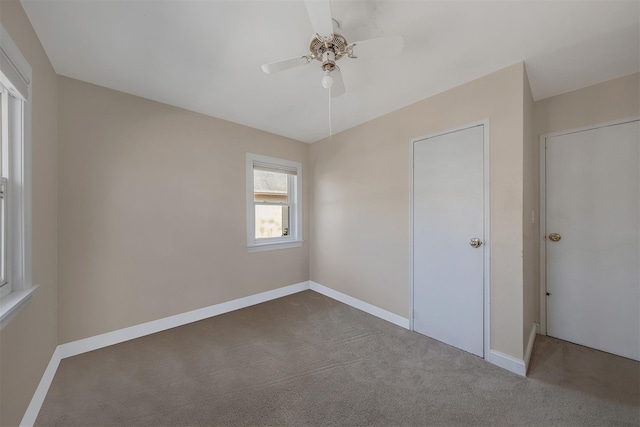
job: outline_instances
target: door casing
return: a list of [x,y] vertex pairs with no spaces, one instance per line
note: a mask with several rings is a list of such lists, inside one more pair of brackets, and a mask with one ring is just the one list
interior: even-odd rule
[[539,159],[540,167],[539,171],[540,179],[540,213],[539,217],[540,255],[540,327],[539,334],[547,336],[547,310],[546,303],[547,281],[546,254],[546,153],[546,141],[549,138],[611,126],[617,125],[640,120],[640,116],[636,116],[582,127],[541,135],[539,141]]
[[483,164],[484,210],[484,239],[483,243],[484,251],[484,275],[483,279],[484,287],[484,324],[483,351],[485,360],[489,360],[490,356],[490,270],[490,200],[490,137],[489,119],[475,122],[413,138],[410,141],[410,236],[410,330],[414,332],[414,249],[414,147],[416,142],[426,139],[440,136],[478,126],[483,126]]

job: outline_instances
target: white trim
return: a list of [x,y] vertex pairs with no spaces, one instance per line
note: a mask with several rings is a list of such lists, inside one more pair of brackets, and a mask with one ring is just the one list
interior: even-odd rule
[[539,188],[540,200],[539,217],[540,261],[539,265],[540,269],[539,282],[540,280],[540,297],[539,301],[540,317],[540,334],[546,335],[547,331],[546,318],[546,232],[546,144],[546,135],[541,135],[539,142],[539,176],[540,184]]
[[258,304],[310,289],[338,301],[407,329],[409,328],[409,319],[400,316],[319,284],[312,281],[306,281],[257,294],[168,317],[99,335],[59,345],[57,347],[23,418],[21,425],[30,426],[34,423],[50,386],[61,359],[77,355],[187,324]]
[[206,307],[148,322],[95,336],[59,345],[62,358],[66,358],[155,333],[219,315],[296,293],[309,289],[308,282],[303,282],[291,285]]
[[326,296],[407,329],[409,328],[409,319],[407,319],[312,281],[306,281],[295,284],[199,309],[134,326],[87,338],[63,344],[57,346],[26,411],[21,422],[20,426],[32,426],[35,422],[53,379],[60,361],[65,358],[70,357],[162,331],[258,304],[310,289]]
[[303,245],[304,241],[300,240],[285,242],[275,243],[266,243],[253,245],[247,247],[247,251],[251,253],[252,252],[258,252],[271,250],[292,248],[299,247]]
[[340,292],[317,283],[313,281],[309,281],[309,289],[319,293],[357,309],[397,325],[404,328],[409,329],[410,325],[409,319],[403,317],[393,313]]
[[525,367],[525,373],[528,368],[531,356],[536,337],[539,326],[535,321],[532,325],[529,336],[528,343],[526,348],[524,357]]
[[[286,296],[307,290],[312,290],[340,302],[404,328],[409,329],[411,324],[408,319],[312,281],[307,281],[199,309],[134,326],[87,338],[59,345],[55,350],[19,426],[33,426],[50,387],[60,362],[62,359],[173,328]],[[490,363],[508,370],[522,376],[526,376],[526,365],[529,363],[491,349],[488,359]],[[530,356],[537,325],[534,323],[527,349],[527,362]]]
[[410,139],[409,157],[410,169],[410,242],[409,288],[409,330],[415,331],[414,324],[414,177],[414,149],[415,141]]
[[36,420],[42,405],[45,399],[61,360],[61,356],[60,345],[54,351],[49,363],[43,375],[19,426],[33,426]]
[[483,238],[484,270],[484,328],[483,347],[484,359],[488,359],[491,346],[491,328],[490,321],[491,307],[490,302],[491,298],[490,279],[490,249],[491,245],[490,234],[490,140],[490,121],[486,119],[411,139],[410,146],[410,250],[410,330],[414,330],[413,320],[414,316],[414,254],[413,250],[414,244],[413,238],[414,232],[414,208],[413,204],[414,194],[414,149],[415,143],[422,140],[439,136],[483,125],[483,146],[484,208],[484,234]]
[[10,293],[0,299],[0,331],[18,314],[28,306],[31,300],[31,297],[34,291],[40,286],[36,285],[23,290],[17,290]]
[[[4,27],[0,23],[0,64],[2,64],[2,68],[6,68],[6,77],[12,81],[2,81],[6,86],[8,83],[10,89],[14,95],[30,101],[30,87],[32,76],[32,69],[28,62]],[[15,79],[21,80],[15,83]]]
[[488,361],[493,364],[521,376],[526,376],[526,365],[524,360],[518,359],[506,354],[500,352],[495,350],[490,350],[489,355]]
[[293,294],[309,289],[309,281],[295,284],[203,308],[103,334],[63,344],[57,346],[24,415],[19,426],[33,426],[52,382],[59,364],[62,359],[102,348],[201,320]]
[[593,130],[605,127],[614,126],[627,123],[638,121],[640,120],[640,116],[631,116],[633,117],[628,117],[590,125],[560,131],[544,134],[540,136],[542,137],[549,138],[592,130]]
[[491,173],[490,164],[490,124],[488,119],[482,122],[484,129],[484,148],[483,152],[484,160],[484,171],[483,175],[484,181],[484,228],[485,232],[484,241],[484,296],[485,300],[484,315],[484,342],[484,357],[486,358],[491,348],[491,289],[490,284],[491,270],[490,265],[491,255],[491,238],[490,229],[491,219],[490,214],[491,210],[490,201],[490,177]]
[[546,303],[547,281],[546,258],[546,140],[550,138],[580,132],[592,130],[600,128],[628,123],[640,120],[640,116],[614,120],[582,127],[544,134],[540,136],[539,143],[539,149],[540,155],[539,159],[540,165],[540,214],[539,222],[540,226],[539,233],[541,241],[540,248],[540,320],[539,333],[542,335],[547,335],[547,310]]

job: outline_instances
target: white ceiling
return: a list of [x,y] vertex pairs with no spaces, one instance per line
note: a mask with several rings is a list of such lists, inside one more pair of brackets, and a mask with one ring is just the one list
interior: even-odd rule
[[471,1],[331,0],[332,14],[349,42],[397,34],[404,36],[405,48],[401,56],[389,61],[381,51],[379,58],[339,60],[348,93],[330,101],[329,92],[321,87],[322,71],[318,62],[270,76],[261,72],[261,64],[307,53],[313,30],[303,1],[218,1],[162,0],[149,1],[87,0],[20,0],[57,73],[77,79],[184,108],[306,142],[314,142],[329,135],[329,113],[333,134],[523,60],[526,64],[535,100],[640,71],[640,1]]

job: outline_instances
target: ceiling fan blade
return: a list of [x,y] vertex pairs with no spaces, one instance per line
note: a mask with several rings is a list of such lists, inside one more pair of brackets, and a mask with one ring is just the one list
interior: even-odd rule
[[404,43],[402,36],[396,35],[397,36],[392,36],[366,40],[353,43],[352,46],[353,57],[360,58],[371,58],[382,55],[385,57],[397,56],[403,51]]
[[333,83],[331,87],[331,97],[335,98],[344,94],[346,89],[344,83],[342,75],[339,69],[337,67],[331,74],[332,80],[333,78]]
[[310,61],[309,57],[305,56],[300,56],[286,59],[271,63],[262,65],[262,71],[268,74],[273,74],[279,72],[292,68],[308,64]]
[[305,3],[307,10],[314,32],[323,37],[327,37],[334,33],[332,17],[331,15],[330,0],[305,0]]

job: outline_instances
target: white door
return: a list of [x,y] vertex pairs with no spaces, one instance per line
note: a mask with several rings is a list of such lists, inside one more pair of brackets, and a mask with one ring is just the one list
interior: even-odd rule
[[[480,125],[414,142],[413,154],[413,326],[415,331],[479,356],[483,357],[484,343],[484,162],[484,126]],[[471,244],[471,239],[478,239],[480,246],[474,248]]]
[[640,251],[640,142],[639,125],[636,121],[547,138],[545,159],[546,175],[545,184],[546,205],[547,327],[547,335],[640,361],[640,276],[639,271]]

